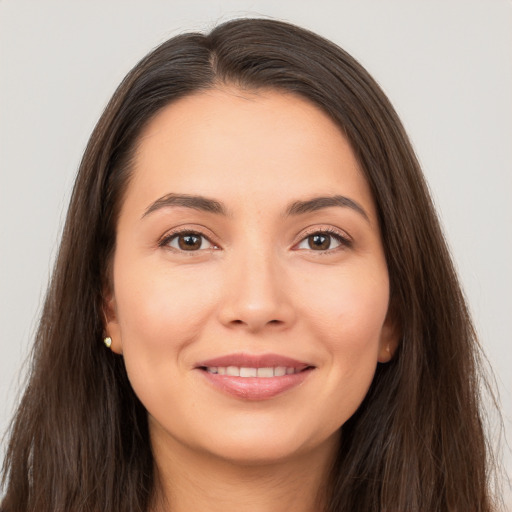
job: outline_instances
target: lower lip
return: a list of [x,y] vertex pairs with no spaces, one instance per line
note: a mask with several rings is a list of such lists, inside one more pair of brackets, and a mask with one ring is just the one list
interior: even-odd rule
[[199,370],[211,384],[221,391],[235,397],[247,400],[263,400],[272,398],[300,385],[301,385],[314,369],[310,368],[297,373],[283,376],[263,378],[253,377],[242,377],[214,374],[203,370]]

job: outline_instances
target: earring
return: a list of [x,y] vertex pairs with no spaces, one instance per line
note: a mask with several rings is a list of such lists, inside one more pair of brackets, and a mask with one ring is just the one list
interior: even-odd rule
[[112,344],[112,341],[111,337],[105,337],[104,339],[104,343],[107,348],[110,348]]

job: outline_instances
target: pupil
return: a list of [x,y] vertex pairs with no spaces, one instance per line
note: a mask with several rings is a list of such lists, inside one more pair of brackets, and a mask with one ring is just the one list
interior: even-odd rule
[[330,237],[325,235],[319,234],[314,235],[310,236],[309,244],[311,249],[315,249],[317,250],[319,249],[324,250],[329,249],[330,243]]
[[199,249],[201,245],[201,238],[196,235],[184,235],[180,236],[178,242],[181,249],[186,250],[192,250]]

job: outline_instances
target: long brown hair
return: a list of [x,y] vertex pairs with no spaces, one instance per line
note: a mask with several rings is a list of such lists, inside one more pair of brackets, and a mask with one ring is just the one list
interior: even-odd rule
[[284,22],[258,19],[239,19],[220,25],[207,35],[192,33],[174,37],[150,53],[123,80],[101,117],[89,141],[76,179],[59,252],[34,345],[28,384],[12,425],[3,476],[5,495],[1,507],[7,512],[73,511],[78,512],[147,511],[154,492],[155,479],[146,412],[129,385],[122,357],[103,349],[102,293],[109,282],[109,267],[115,247],[116,220],[131,171],[131,162],[141,130],[161,108],[181,97],[226,83],[253,90],[264,88],[290,91],[310,100],[329,115],[343,129],[367,178],[376,204],[390,278],[391,294],[390,307],[403,336],[392,362],[378,366],[370,391],[354,416],[342,428],[342,441],[329,485],[328,512],[417,511],[492,511],[489,493],[489,455],[482,426],[479,398],[479,350],[471,320],[418,162],[395,111],[372,77],[350,56],[328,40]]

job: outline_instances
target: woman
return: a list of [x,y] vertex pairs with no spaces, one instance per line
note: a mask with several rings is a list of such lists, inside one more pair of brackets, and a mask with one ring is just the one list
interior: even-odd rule
[[384,94],[361,66],[335,45],[300,28],[270,20],[233,20],[207,34],[185,34],[169,40],[143,59],[122,82],[93,132],[77,177],[56,267],[38,331],[30,380],[14,421],[5,467],[4,511],[140,511],[225,510],[367,511],[400,510],[442,511],[493,510],[488,486],[489,468],[478,398],[478,347],[470,319],[421,171],[399,120]]

